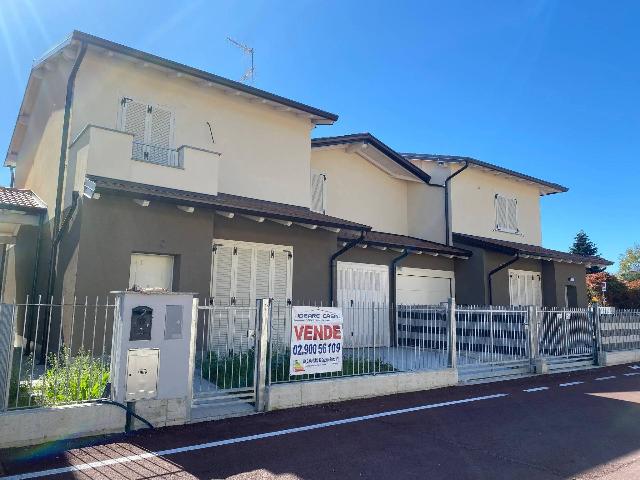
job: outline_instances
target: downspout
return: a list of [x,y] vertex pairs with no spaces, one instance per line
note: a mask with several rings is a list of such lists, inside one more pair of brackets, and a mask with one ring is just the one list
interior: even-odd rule
[[410,254],[409,249],[405,249],[403,253],[393,259],[390,265],[389,291],[390,303],[390,314],[389,323],[391,335],[391,345],[397,345],[397,307],[396,302],[397,298],[396,291],[396,276],[398,263],[400,262]]
[[489,305],[493,305],[493,297],[492,280],[492,276],[496,273],[511,265],[516,262],[520,258],[517,252],[514,257],[506,262],[500,265],[494,269],[489,272],[488,277],[489,302]]
[[449,184],[450,180],[468,168],[469,163],[466,159],[464,166],[459,169],[445,179],[444,185],[445,203],[445,216],[446,238],[446,245],[450,246],[452,242],[451,241],[451,228],[449,214],[450,207],[449,202]]
[[71,111],[74,93],[75,81],[80,65],[86,53],[87,48],[87,44],[83,42],[81,46],[67,81],[65,105],[60,152],[59,166],[55,208],[54,213],[54,224],[52,234],[54,240],[51,247],[47,287],[47,298],[51,297],[53,293],[55,285],[55,272],[57,265],[58,243],[61,238],[60,231],[61,233],[60,219],[62,207],[62,199],[64,184],[67,159],[68,143]]
[[[32,283],[30,295],[31,302],[35,302],[39,267],[40,249],[43,227],[46,214],[46,210],[40,214],[39,218],[38,231],[36,243],[34,264],[32,276]],[[26,356],[31,352],[31,343],[33,335],[32,328],[32,314],[29,318],[29,329],[27,334],[25,352]]]
[[[55,249],[57,256],[58,247],[66,231],[66,228],[77,208],[79,197],[80,195],[78,191],[72,191],[72,203],[66,213],[59,230],[52,243],[52,250]],[[45,299],[45,303],[49,300],[53,303],[52,297],[53,293],[53,289],[56,279],[56,267],[54,263],[54,268],[49,271],[49,286],[47,290],[48,294],[47,298]],[[47,338],[49,326],[45,321],[43,332],[43,341]],[[46,349],[42,349],[41,354],[41,362],[46,362]],[[50,267],[51,265],[51,259],[50,261]]]
[[330,259],[329,266],[329,271],[330,275],[329,282],[329,304],[333,307],[334,299],[334,270],[335,262],[337,258],[351,249],[364,240],[365,235],[365,231],[361,230],[359,238],[349,241],[345,246],[333,254]]

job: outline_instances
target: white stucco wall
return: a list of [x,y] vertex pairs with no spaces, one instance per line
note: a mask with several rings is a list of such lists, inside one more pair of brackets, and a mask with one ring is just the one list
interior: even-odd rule
[[[535,186],[521,181],[517,181],[514,177],[498,176],[493,173],[481,170],[475,167],[470,167],[451,181],[451,198],[452,228],[453,232],[469,234],[535,245],[541,245],[542,240],[539,189]],[[496,214],[494,201],[496,193],[512,198],[516,198],[518,202],[518,219],[519,233],[515,234],[500,232],[495,229]]]
[[[309,162],[311,121],[300,116],[241,98],[231,93],[227,94],[217,88],[202,86],[187,78],[177,78],[150,66],[144,67],[133,62],[95,53],[89,50],[78,73],[71,131],[72,139],[88,124],[117,129],[120,106],[120,99],[124,96],[171,110],[175,116],[173,148],[185,145],[222,152],[219,167],[219,191],[232,194],[304,206],[310,206]],[[207,121],[211,123],[215,144],[212,142]],[[170,176],[175,173],[168,167],[165,175]]]
[[394,178],[357,154],[347,152],[342,148],[333,148],[329,149],[313,149],[311,156],[311,168],[327,175],[326,192],[326,214],[372,226],[374,230],[404,235],[408,234],[407,195],[407,181]]

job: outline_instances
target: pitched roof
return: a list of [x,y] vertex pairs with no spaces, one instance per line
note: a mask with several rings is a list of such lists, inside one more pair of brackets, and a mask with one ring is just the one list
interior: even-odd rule
[[[370,231],[366,232],[362,243],[368,245],[372,245],[401,248],[406,248],[410,250],[447,256],[451,256],[467,258],[473,255],[467,250],[409,236],[400,235],[376,231]],[[348,241],[353,240],[359,237],[358,233],[351,231],[341,231],[338,235],[338,239]]]
[[472,165],[502,173],[535,183],[552,190],[548,193],[554,193],[567,192],[568,188],[561,185],[537,178],[486,162],[470,157],[463,156],[445,155],[422,153],[402,153],[402,156],[408,159],[426,160],[439,162],[452,163],[462,163],[467,162]]
[[91,175],[86,175],[89,179],[95,182],[97,191],[124,194],[135,198],[146,199],[159,199],[186,206],[207,207],[220,211],[270,218],[341,229],[370,230],[369,226],[318,213],[304,207],[239,196],[222,193],[215,195],[203,194],[133,182]]
[[36,212],[37,211],[46,210],[46,204],[34,193],[30,190],[5,187],[0,187],[0,209],[5,209]]
[[74,30],[69,39],[83,42],[146,62],[154,64],[225,87],[286,106],[296,110],[300,110],[332,123],[338,119],[338,115],[274,94],[257,88],[177,62],[133,48],[99,37],[79,31]]
[[454,241],[463,245],[474,246],[504,253],[511,255],[518,255],[523,258],[537,258],[562,262],[590,265],[608,266],[614,263],[597,256],[585,256],[544,248],[540,246],[531,245],[514,242],[458,233],[454,233],[453,236]]
[[311,144],[312,148],[318,148],[336,145],[345,145],[361,143],[371,145],[389,158],[412,175],[429,184],[431,178],[428,174],[410,162],[399,153],[394,150],[369,133],[357,133],[342,136],[324,137],[315,138],[311,140]]

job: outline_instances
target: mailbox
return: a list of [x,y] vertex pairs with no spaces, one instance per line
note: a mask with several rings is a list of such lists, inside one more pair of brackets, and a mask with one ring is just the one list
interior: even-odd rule
[[153,315],[153,309],[147,306],[138,306],[132,309],[130,332],[129,341],[134,341],[151,340],[151,336]]

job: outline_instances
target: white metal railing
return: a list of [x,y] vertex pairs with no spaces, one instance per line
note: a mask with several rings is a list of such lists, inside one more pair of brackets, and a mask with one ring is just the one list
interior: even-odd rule
[[132,159],[175,168],[185,168],[182,164],[180,156],[177,151],[169,148],[134,141],[132,144]]
[[110,359],[112,332],[116,311],[115,301],[111,298],[79,301],[44,301],[40,296],[37,301],[11,304],[12,321],[15,333],[9,354],[11,367],[8,377],[7,408],[11,409],[74,403],[101,398],[105,395],[110,377]]

